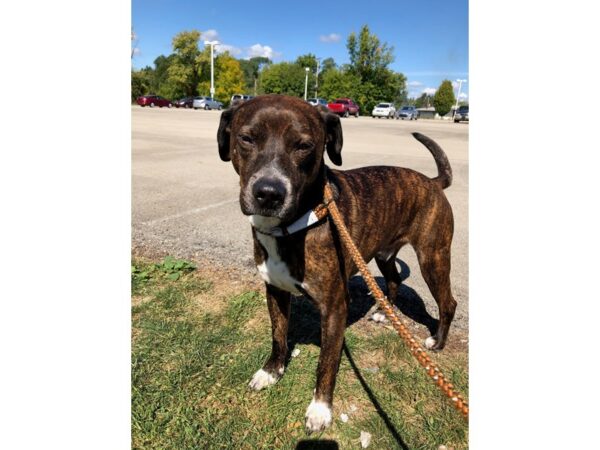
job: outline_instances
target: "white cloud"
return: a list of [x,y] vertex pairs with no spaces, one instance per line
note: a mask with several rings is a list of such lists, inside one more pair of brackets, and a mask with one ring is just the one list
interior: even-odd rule
[[214,29],[210,29],[205,31],[201,32],[201,38],[204,40],[212,41],[214,40],[218,40],[219,34],[218,36],[218,32]]
[[459,100],[466,100],[468,98],[468,94],[464,93],[466,92],[461,92],[459,96]]
[[423,83],[419,81],[411,81],[407,83],[408,86],[412,88],[415,88],[423,86]]
[[320,37],[320,41],[322,42],[329,43],[336,42],[340,41],[341,37],[339,34],[333,33],[328,34],[330,35],[321,35]]
[[434,95],[437,90],[437,88],[433,88],[429,87],[422,90],[421,93],[424,93],[428,95]]
[[247,53],[247,58],[258,57],[260,56],[270,58],[268,59],[273,59],[273,57],[278,57],[282,53],[274,51],[270,46],[264,46],[257,43],[248,48]]
[[221,54],[225,52],[229,52],[232,56],[237,56],[241,54],[242,50],[239,48],[231,45],[225,44],[220,44],[215,47],[215,51],[217,54]]

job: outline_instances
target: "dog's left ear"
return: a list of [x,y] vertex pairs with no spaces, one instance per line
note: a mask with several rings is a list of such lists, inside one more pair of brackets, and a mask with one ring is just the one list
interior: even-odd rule
[[343,139],[341,123],[339,117],[335,114],[329,112],[325,107],[319,106],[319,111],[325,123],[326,141],[326,149],[330,160],[336,165],[340,166],[342,163],[341,152],[343,144]]
[[224,161],[231,161],[230,148],[230,140],[231,124],[235,112],[241,103],[235,102],[221,114],[220,122],[217,134],[218,149],[220,158]]

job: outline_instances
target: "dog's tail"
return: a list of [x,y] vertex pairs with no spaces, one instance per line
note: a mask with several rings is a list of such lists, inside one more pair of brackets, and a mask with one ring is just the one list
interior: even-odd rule
[[446,154],[436,142],[424,135],[415,131],[412,135],[420,142],[427,147],[433,156],[438,169],[438,176],[432,179],[438,183],[444,189],[450,186],[452,182],[452,170]]

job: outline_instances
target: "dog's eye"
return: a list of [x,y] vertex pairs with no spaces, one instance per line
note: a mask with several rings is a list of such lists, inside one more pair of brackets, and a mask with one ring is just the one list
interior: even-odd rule
[[313,144],[310,142],[301,142],[297,145],[297,149],[300,150],[309,150],[313,148]]
[[240,135],[239,138],[242,143],[250,145],[254,144],[254,141],[250,136],[246,135]]

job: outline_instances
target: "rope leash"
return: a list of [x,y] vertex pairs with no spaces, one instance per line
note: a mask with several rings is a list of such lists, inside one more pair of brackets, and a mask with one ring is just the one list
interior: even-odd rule
[[343,242],[373,295],[398,333],[406,343],[412,353],[434,382],[451,400],[453,405],[467,418],[469,410],[468,405],[461,395],[446,378],[429,356],[420,346],[405,326],[400,322],[389,301],[385,296],[370,273],[366,264],[353,241],[344,223],[333,197],[330,185],[326,182],[324,192],[325,204]]

